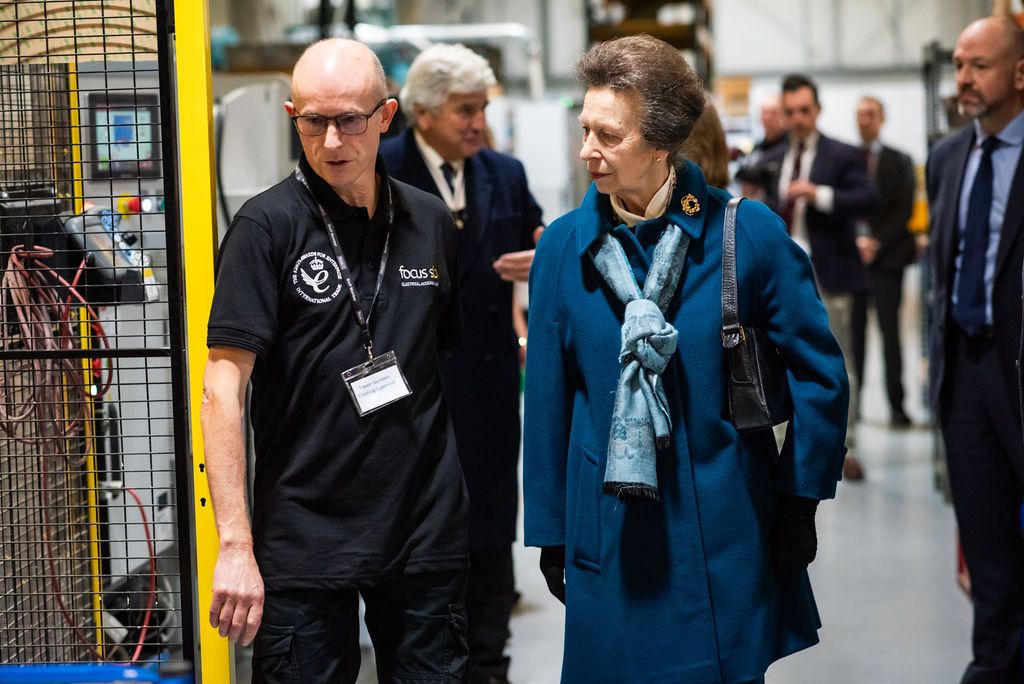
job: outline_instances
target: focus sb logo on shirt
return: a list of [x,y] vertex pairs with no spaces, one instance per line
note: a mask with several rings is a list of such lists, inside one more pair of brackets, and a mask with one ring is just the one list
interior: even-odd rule
[[301,255],[296,261],[292,270],[292,281],[299,296],[312,304],[321,304],[329,302],[337,297],[342,292],[342,278],[340,269],[336,261],[331,257],[319,251],[312,251]]
[[428,268],[407,268],[404,266],[399,266],[398,271],[401,281],[402,287],[432,286],[439,287],[439,273],[436,267],[432,266]]

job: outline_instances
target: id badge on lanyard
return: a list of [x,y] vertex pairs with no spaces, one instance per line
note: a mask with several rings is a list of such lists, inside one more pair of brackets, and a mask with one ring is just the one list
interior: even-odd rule
[[393,351],[389,351],[342,373],[342,378],[360,416],[364,416],[376,410],[395,402],[412,394],[411,390]]
[[[294,175],[312,195],[321,215],[343,278],[351,299],[355,316],[362,332],[363,344],[368,356],[368,361],[342,372],[342,379],[360,416],[365,416],[385,406],[411,395],[412,391],[401,369],[395,353],[390,351],[375,357],[369,326],[370,315],[364,314],[349,269],[337,239],[337,235],[332,221],[313,193],[300,169],[296,167]],[[390,239],[389,229],[379,267],[374,302],[381,289],[388,258]],[[373,308],[371,303],[370,314]]]

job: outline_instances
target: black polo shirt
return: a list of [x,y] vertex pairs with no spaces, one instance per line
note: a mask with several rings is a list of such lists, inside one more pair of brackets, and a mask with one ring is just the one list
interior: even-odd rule
[[380,197],[374,216],[348,205],[302,160],[300,165],[314,193],[332,219],[366,312],[373,301],[382,251],[390,228],[390,253],[382,286],[369,319],[376,354],[394,350],[413,394],[360,419],[340,373],[367,360],[352,303],[314,199],[293,175],[250,200],[237,213],[221,247],[207,345],[235,347],[255,351],[250,414],[256,440],[253,533],[256,558],[268,590],[365,586],[402,574],[465,568],[468,504],[448,413],[443,400],[437,360],[438,349],[455,347],[461,335],[458,289],[457,242],[450,213],[440,199],[388,177],[379,159]]

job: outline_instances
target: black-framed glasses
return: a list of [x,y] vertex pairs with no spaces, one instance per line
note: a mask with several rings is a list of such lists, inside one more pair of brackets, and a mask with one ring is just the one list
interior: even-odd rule
[[366,131],[368,126],[368,121],[386,102],[388,98],[384,98],[367,114],[349,113],[332,116],[327,116],[319,114],[295,115],[291,117],[299,134],[312,137],[324,134],[331,122],[333,122],[338,132],[344,135],[353,136],[360,135]]

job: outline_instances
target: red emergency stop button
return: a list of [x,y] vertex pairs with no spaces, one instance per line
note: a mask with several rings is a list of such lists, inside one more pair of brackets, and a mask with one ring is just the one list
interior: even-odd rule
[[124,195],[118,198],[117,205],[118,212],[121,214],[139,214],[142,208],[142,202],[140,196],[134,196]]

